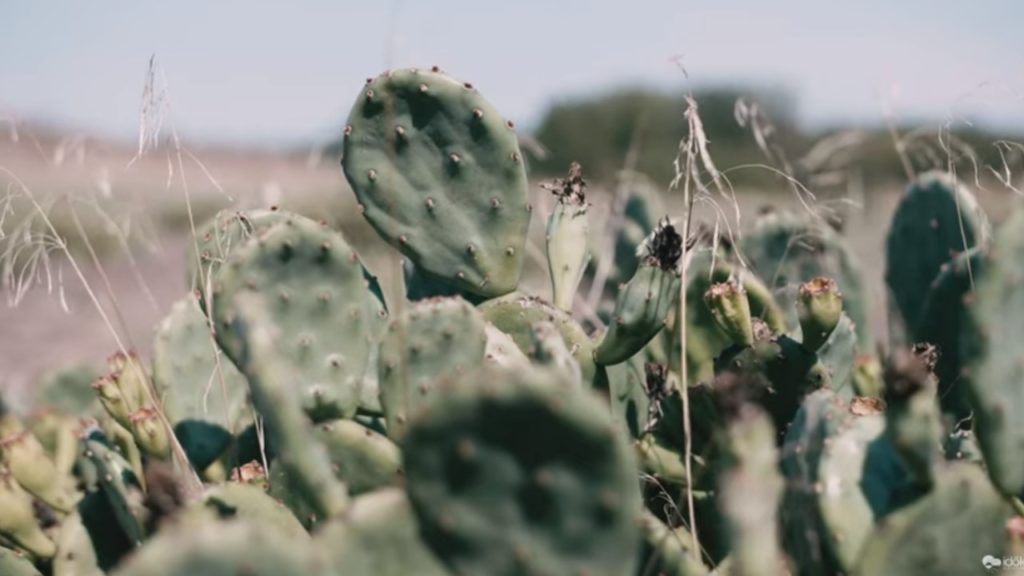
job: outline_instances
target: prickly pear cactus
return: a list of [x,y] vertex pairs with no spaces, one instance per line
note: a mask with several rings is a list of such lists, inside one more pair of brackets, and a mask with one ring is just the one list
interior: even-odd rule
[[885,279],[894,305],[894,310],[902,320],[907,335],[913,336],[921,325],[925,298],[932,283],[939,274],[943,265],[949,262],[959,254],[986,243],[989,235],[989,224],[973,193],[946,173],[930,172],[920,176],[910,185],[893,216],[887,242]]
[[0,537],[36,558],[45,560],[51,558],[56,553],[56,546],[36,523],[32,496],[22,488],[6,468],[0,465],[0,508],[3,512],[0,516]]
[[1000,228],[984,276],[977,287],[977,300],[971,311],[972,320],[980,332],[981,353],[971,368],[971,377],[967,381],[970,404],[974,407],[975,431],[993,483],[1005,494],[1024,498],[1024,428],[1019,425],[1016,415],[1024,411],[1024,389],[1021,385],[1022,366],[1020,341],[1021,323],[1017,310],[1024,306],[1024,290],[1021,283],[1021,267],[1024,262],[1024,211],[1018,210]]
[[7,576],[42,576],[33,563],[26,554],[2,547],[0,547],[0,574]]
[[226,209],[219,212],[196,231],[194,243],[188,246],[187,270],[189,288],[196,292],[201,310],[206,313],[206,294],[213,289],[214,279],[222,265],[226,263],[232,252],[244,244],[251,238],[259,234],[275,224],[295,216],[287,212],[274,209],[262,209],[243,211],[232,209]]
[[324,553],[335,574],[363,574],[379,576],[449,576],[451,572],[421,539],[416,518],[403,491],[396,488],[388,488],[370,493],[355,499],[345,518],[333,521],[318,532],[315,540],[316,544]]
[[755,341],[752,346],[734,346],[723,352],[715,362],[716,375],[731,374],[750,379],[757,385],[751,387],[752,399],[763,406],[772,417],[776,428],[782,435],[795,415],[803,399],[808,393],[831,386],[828,372],[819,362],[815,354],[787,336],[778,336],[773,338]]
[[[773,332],[780,334],[787,332],[785,315],[776,303],[769,289],[752,273],[731,264],[723,253],[713,258],[711,250],[700,250],[693,255],[688,266],[688,284],[686,289],[687,351],[689,383],[710,382],[714,372],[714,359],[734,342],[722,331],[714,320],[711,310],[706,306],[704,298],[713,284],[735,280],[745,292],[752,317],[764,321]],[[671,366],[679,365],[680,336],[679,331],[674,325],[667,341],[669,348],[667,356]]]
[[[325,448],[336,476],[344,482],[352,495],[358,495],[399,484],[403,475],[400,449],[385,436],[351,420],[338,420],[318,424],[314,436]],[[281,500],[308,529],[316,524],[317,519],[302,492],[295,489],[284,467],[275,462],[271,466],[269,495]]]
[[564,386],[547,371],[522,370],[512,373],[485,370],[467,374],[454,382],[413,418],[403,446],[407,476],[407,489],[425,541],[457,574],[498,576],[520,574],[554,575],[586,573],[595,576],[628,574],[635,568],[639,537],[635,519],[640,500],[633,458],[623,437],[616,432],[604,406],[585,391]]
[[393,438],[402,438],[409,417],[432,392],[438,381],[449,375],[479,366],[483,362],[485,350],[485,328],[483,316],[462,298],[433,298],[417,302],[391,321],[380,347],[378,369],[382,407],[388,426],[388,434]]
[[[860,345],[865,350],[873,349],[871,329],[868,323],[868,304],[862,283],[860,268],[843,239],[823,221],[784,211],[772,211],[759,216],[752,229],[744,235],[740,245],[742,253],[758,276],[773,290],[780,305],[785,310],[795,310],[799,285],[816,277],[825,277],[833,279],[842,293],[845,309],[857,328]],[[796,317],[790,322],[795,327]]]
[[941,445],[942,421],[937,399],[937,380],[934,375],[936,351],[931,345],[919,344],[911,352],[897,351],[886,368],[886,434],[913,478],[916,485],[924,489],[930,488],[934,482],[936,468],[942,457]]
[[690,534],[682,527],[671,529],[650,513],[645,511],[638,521],[643,537],[643,551],[635,576],[645,576],[653,574],[661,576],[703,576],[708,574],[707,568],[697,559],[692,550],[692,542]]
[[777,468],[776,432],[768,415],[755,405],[741,403],[736,413],[730,415],[727,422],[719,432],[719,442],[725,453],[718,481],[718,499],[731,547],[730,574],[738,576],[780,576],[788,572],[788,562],[781,549],[781,541],[778,526],[778,510],[785,486]]
[[848,401],[832,390],[821,390],[808,396],[787,432],[783,449],[782,470],[788,481],[782,516],[786,548],[799,567],[799,574],[849,573],[859,557],[860,550],[878,519],[911,497],[910,478],[885,436],[884,404],[875,398],[858,398]]
[[344,484],[336,479],[324,446],[310,440],[314,429],[302,408],[301,403],[288,385],[291,375],[286,364],[276,358],[276,352],[281,348],[275,325],[271,322],[268,306],[261,295],[243,292],[237,296],[234,303],[241,312],[240,321],[234,326],[242,343],[238,364],[249,381],[253,405],[263,416],[278,452],[285,456],[277,462],[287,476],[288,481],[309,505],[315,519],[328,519],[342,513],[348,505],[348,493]]
[[529,215],[526,174],[512,123],[505,121],[471,84],[454,80],[439,71],[409,69],[388,72],[368,81],[353,107],[344,134],[342,167],[368,221],[382,237],[426,272],[455,284],[461,290],[491,297],[509,293],[517,287],[522,266]]
[[967,367],[974,361],[980,338],[976,325],[968,319],[969,309],[975,298],[975,286],[981,281],[987,260],[987,249],[973,248],[943,265],[932,284],[924,303],[922,318],[915,337],[916,341],[932,343],[938,350],[938,361],[934,370],[939,380],[939,397],[943,411],[960,420],[968,417],[972,410],[967,393],[971,376]]
[[146,538],[145,520],[140,483],[128,462],[106,443],[101,435],[95,434],[82,439],[76,469],[85,486],[86,495],[79,504],[78,509],[82,522],[92,541],[99,567],[104,570],[109,570],[141,543]]
[[300,540],[308,538],[306,530],[294,515],[286,507],[269,496],[258,486],[239,482],[229,482],[222,485],[209,488],[203,495],[202,499],[194,503],[184,514],[193,514],[195,518],[201,519],[204,514],[223,520],[233,520],[270,527],[284,539],[291,540]]
[[573,300],[589,259],[587,239],[589,229],[588,206],[585,195],[586,183],[583,179],[580,164],[573,162],[567,177],[548,187],[556,196],[556,205],[548,220],[546,238],[546,244],[550,278],[552,282],[552,302],[559,308],[571,312]]
[[982,471],[972,464],[952,464],[940,475],[933,490],[916,502],[889,515],[874,531],[864,546],[858,567],[853,573],[862,576],[881,574],[889,576],[957,576],[982,573],[982,559],[989,555],[1001,558],[1008,554],[1010,538],[1006,525],[1014,511],[993,488]]
[[280,576],[286,574],[314,576],[327,576],[323,563],[310,544],[300,539],[286,537],[270,526],[240,521],[228,521],[182,525],[162,531],[126,561],[112,576],[217,576],[243,574],[250,576]]
[[[99,567],[99,562],[90,537],[81,519],[77,514],[73,514],[62,521],[57,542],[57,551],[53,561],[53,576],[104,576],[103,572]],[[1,568],[0,574],[6,574]]]
[[35,395],[34,406],[57,411],[65,415],[84,415],[94,410],[96,402],[95,395],[91,389],[91,384],[101,376],[99,369],[90,364],[80,364],[50,371],[43,375],[33,387]]
[[387,313],[370,288],[357,255],[339,234],[306,218],[291,216],[234,251],[217,276],[213,297],[217,342],[237,365],[242,365],[243,336],[237,328],[245,316],[234,301],[240,293],[262,294],[268,320],[276,326],[280,345],[275,355],[293,375],[288,381],[301,394],[302,404],[307,413],[316,420],[351,416],[357,409],[376,338],[386,320]]
[[194,466],[202,471],[227,450],[232,438],[230,431],[239,432],[251,423],[251,410],[247,401],[247,382],[227,356],[222,356],[210,332],[206,317],[200,309],[196,297],[190,294],[174,304],[171,312],[158,326],[153,348],[153,381],[167,416],[173,424],[176,436]]
[[680,261],[682,256],[683,240],[667,220],[661,223],[638,250],[644,257],[632,279],[619,289],[614,312],[607,331],[594,351],[594,361],[603,366],[621,363],[638,352],[664,327],[667,317],[680,297]]
[[853,381],[859,349],[855,327],[850,317],[843,313],[834,329],[825,342],[817,351],[818,358],[829,374],[830,387],[848,400],[860,394],[856,388]]
[[36,437],[28,430],[14,414],[8,411],[0,399],[0,466],[8,470],[21,487],[52,508],[65,513],[71,512],[81,496],[75,489],[70,477],[60,474],[56,466]]
[[482,303],[479,308],[485,319],[496,328],[511,337],[523,353],[529,354],[533,347],[533,329],[538,323],[549,322],[553,324],[565,342],[566,346],[579,364],[584,383],[591,383],[595,377],[596,369],[593,358],[594,345],[583,329],[570,315],[539,298],[518,293],[514,293]]

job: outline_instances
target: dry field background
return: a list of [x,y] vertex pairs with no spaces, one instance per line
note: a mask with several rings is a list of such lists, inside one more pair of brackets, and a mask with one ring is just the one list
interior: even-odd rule
[[[53,205],[49,210],[56,225],[69,242],[88,283],[128,345],[146,355],[157,322],[186,291],[185,258],[190,245],[190,231],[185,186],[197,221],[224,207],[249,208],[278,205],[339,226],[392,294],[400,293],[397,255],[384,248],[361,218],[337,164],[314,156],[216,150],[153,150],[133,162],[134,148],[85,139],[30,137],[22,135],[0,139],[0,187],[11,199],[17,178],[39,199]],[[41,267],[33,284],[15,304],[8,289],[0,306],[0,387],[24,401],[32,383],[48,371],[81,362],[99,365],[116,349],[115,341],[68,262],[56,256],[49,265],[51,283]],[[903,189],[900,181],[845,197],[848,212],[846,233],[863,268],[871,302],[873,328],[884,338],[884,242],[890,216]],[[546,273],[541,259],[547,195],[536,183],[533,187],[535,214],[531,229],[534,247],[526,280],[538,294],[547,294]],[[763,205],[800,209],[791,190],[736,190],[742,221],[749,222]],[[991,186],[977,193],[990,215],[998,222],[1014,201],[1011,192]],[[600,189],[591,194],[596,216],[592,234],[601,235],[610,195]],[[32,211],[25,202],[16,200],[7,205],[5,230]],[[81,231],[97,251],[96,261],[86,250]],[[680,214],[679,206],[669,199],[670,213]]]

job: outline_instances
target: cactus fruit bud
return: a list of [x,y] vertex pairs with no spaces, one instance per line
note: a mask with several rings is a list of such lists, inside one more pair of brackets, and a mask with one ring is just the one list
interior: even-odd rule
[[34,513],[32,497],[19,485],[7,469],[0,467],[0,508],[3,512],[0,516],[0,534],[5,540],[9,540],[35,557],[43,559],[51,558],[56,551],[56,546],[42,531],[37,524]]
[[147,407],[134,412],[129,418],[131,432],[139,446],[147,455],[156,458],[164,459],[170,456],[170,443],[167,426],[163,422],[155,408]]
[[726,334],[735,345],[748,346],[754,342],[754,336],[749,303],[744,288],[735,279],[731,279],[726,282],[713,284],[704,295],[705,302],[711,312],[716,325]]
[[128,423],[130,413],[127,405],[116,383],[108,376],[102,376],[91,385],[96,392],[103,407],[117,422],[123,426]]
[[826,277],[817,277],[803,284],[799,288],[798,310],[799,320],[803,335],[803,343],[809,350],[816,351],[826,342],[840,320],[843,310],[842,296],[835,281]]
[[557,203],[548,220],[546,239],[547,254],[553,292],[553,304],[566,311],[571,311],[574,296],[590,257],[587,248],[587,236],[589,227],[588,206],[585,195],[586,183],[582,176],[580,164],[573,162],[565,179],[556,180],[555,184],[543,186],[557,197]]
[[0,466],[4,467],[19,485],[38,499],[54,509],[66,513],[72,511],[79,498],[68,477],[58,473],[56,466],[37,438],[11,413],[0,414]]

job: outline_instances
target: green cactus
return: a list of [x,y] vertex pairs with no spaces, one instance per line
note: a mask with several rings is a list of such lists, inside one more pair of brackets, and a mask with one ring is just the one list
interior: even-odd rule
[[71,512],[81,496],[75,489],[71,477],[61,473],[38,440],[21,422],[14,414],[8,411],[0,399],[0,467],[7,469],[20,486],[47,505],[63,513]]
[[92,365],[86,363],[60,368],[46,372],[32,388],[35,396],[33,406],[56,411],[64,415],[75,416],[87,414],[95,411],[96,398],[91,388],[91,384],[101,376],[99,369]]
[[989,232],[988,220],[970,191],[944,172],[930,172],[920,176],[909,186],[893,216],[886,246],[886,271],[885,278],[892,300],[892,315],[898,315],[904,324],[893,329],[898,337],[901,327],[906,338],[915,335],[922,324],[925,298],[931,285],[939,274],[943,266],[960,254],[976,246],[982,246],[987,243]]
[[484,357],[486,363],[509,369],[528,365],[531,361],[511,337],[489,322],[485,324],[486,343]]
[[590,384],[596,376],[596,369],[593,357],[593,344],[583,329],[570,315],[539,298],[514,293],[482,303],[478,308],[486,321],[505,334],[511,337],[523,353],[529,354],[533,347],[533,327],[542,322],[551,322],[561,335],[567,347],[579,365],[584,382]]
[[691,549],[692,545],[691,537],[684,527],[670,528],[653,515],[645,511],[638,521],[643,537],[643,549],[635,576],[648,576],[652,574],[662,576],[704,576],[708,574],[707,568],[696,559]]
[[102,435],[94,432],[81,439],[79,455],[76,465],[76,473],[85,485],[85,497],[79,502],[78,510],[82,523],[90,535],[99,568],[109,570],[134,549],[140,545],[146,537],[146,514],[143,506],[140,482],[127,461],[108,445]]
[[950,414],[957,420],[968,418],[972,410],[968,397],[970,373],[967,367],[977,359],[979,335],[976,326],[969,318],[969,307],[975,296],[974,286],[981,281],[987,261],[987,250],[980,248],[973,248],[943,265],[932,284],[925,300],[921,320],[915,335],[915,340],[935,344],[939,353],[935,371],[939,381],[939,397],[943,411]]
[[916,494],[911,489],[909,476],[885,435],[884,403],[875,398],[857,398],[849,401],[832,390],[820,390],[807,396],[786,435],[781,466],[787,481],[782,517],[785,546],[797,565],[800,575],[848,573],[856,563],[862,546],[878,519]]
[[974,465],[952,464],[940,475],[934,489],[918,501],[889,515],[873,532],[864,546],[855,574],[862,576],[881,574],[889,576],[956,576],[981,573],[981,561],[988,554],[1000,559],[1009,553],[1010,538],[1006,526],[1014,511],[989,484],[983,472]]
[[783,433],[795,415],[804,397],[809,393],[819,389],[831,387],[830,376],[813,351],[807,350],[803,345],[787,336],[779,336],[756,341],[751,347],[733,346],[722,353],[715,361],[715,374],[719,377],[725,373],[752,379],[756,384],[753,388],[754,400],[762,405],[772,417],[776,429]]
[[253,321],[246,318],[234,299],[241,293],[261,294],[267,318],[276,328],[280,346],[274,354],[291,374],[289,385],[298,392],[304,409],[315,421],[352,416],[359,405],[373,348],[386,320],[387,312],[369,287],[358,257],[341,235],[313,221],[293,215],[268,229],[252,241],[235,250],[217,275],[213,298],[217,341],[230,358],[241,368],[242,351],[247,345],[238,326]]
[[379,234],[425,272],[454,284],[458,289],[488,297],[498,296],[516,289],[522,268],[530,213],[525,169],[513,127],[468,83],[458,82],[438,71],[408,69],[389,72],[369,81],[352,108],[344,134],[342,167],[367,220]]
[[[32,561],[23,553],[2,547],[0,547],[0,574],[7,576],[42,576],[42,573],[38,571]],[[65,575],[55,571],[55,576],[65,576]],[[88,575],[83,574],[83,576],[92,576]]]
[[44,450],[48,458],[52,460],[58,475],[66,477],[72,474],[77,448],[77,438],[76,434],[77,420],[73,418],[49,409],[43,409],[32,414],[27,423],[29,432],[37,439]]
[[327,557],[327,564],[334,569],[332,574],[362,574],[380,576],[451,576],[450,572],[440,560],[426,545],[421,538],[416,518],[403,491],[396,487],[376,491],[354,499],[346,518],[333,521],[318,532],[314,541]]
[[239,311],[239,319],[232,325],[242,345],[238,355],[238,366],[249,381],[252,402],[263,417],[280,454],[279,464],[287,475],[288,480],[309,504],[318,519],[328,519],[342,513],[349,504],[346,486],[335,478],[324,445],[309,441],[313,434],[313,426],[303,411],[300,398],[294,395],[289,385],[291,378],[289,362],[281,359],[277,353],[280,349],[274,324],[270,321],[267,304],[262,301],[265,297],[251,292],[245,292],[238,295],[232,306]]
[[823,277],[818,277],[801,284],[798,290],[799,294],[797,303],[798,315],[801,331],[801,343],[810,350],[817,351],[826,343],[838,324],[844,313],[843,308],[842,296],[834,280]]
[[[686,289],[687,321],[687,360],[688,380],[691,384],[701,382],[710,382],[714,373],[714,359],[733,343],[733,339],[718,326],[704,300],[706,293],[714,284],[735,280],[746,294],[752,318],[764,321],[773,332],[780,334],[787,332],[786,319],[782,311],[775,302],[770,290],[753,274],[730,263],[725,253],[714,256],[711,250],[697,250],[688,264],[688,284]],[[679,366],[680,336],[678,326],[674,324],[665,342],[668,346],[666,357],[671,366]],[[676,317],[680,316],[677,308]]]
[[[78,514],[73,514],[62,521],[56,545],[57,549],[53,561],[53,576],[104,576],[104,572],[100,568],[98,559],[88,532]],[[1,568],[0,573],[6,574]]]
[[0,464],[0,508],[3,512],[0,516],[0,536],[12,543],[20,549],[36,558],[45,560],[53,557],[57,547],[37,525],[33,507],[33,500],[31,495],[23,489],[8,470]]
[[400,439],[404,434],[409,416],[421,404],[426,401],[438,381],[456,372],[472,369],[483,362],[485,350],[485,328],[483,316],[462,298],[436,298],[418,302],[406,309],[402,315],[393,318],[381,343],[378,369],[382,405],[390,437]]
[[843,312],[838,322],[826,341],[817,351],[817,356],[829,375],[830,385],[832,389],[839,393],[847,400],[859,395],[871,395],[859,393],[854,383],[854,373],[856,369],[859,350],[855,326],[850,318]]
[[568,177],[548,187],[556,197],[556,205],[547,222],[546,243],[549,272],[552,283],[552,301],[554,305],[570,313],[574,298],[590,257],[588,251],[587,237],[589,229],[588,206],[585,193],[586,183],[582,177],[580,164],[574,162],[570,167]]
[[244,574],[248,576],[279,576],[289,574],[309,576],[327,576],[321,557],[315,552],[311,543],[302,539],[290,538],[270,526],[242,521],[222,522],[184,523],[163,531],[127,560],[111,576],[218,576]]
[[196,470],[203,470],[228,449],[232,439],[231,431],[239,432],[252,422],[251,411],[247,401],[247,382],[231,361],[222,356],[211,334],[207,321],[194,295],[189,295],[174,304],[170,313],[158,326],[153,346],[153,381],[165,412],[174,427],[175,434]]
[[[347,419],[317,424],[315,438],[326,447],[330,462],[337,478],[344,481],[351,495],[355,496],[390,486],[399,484],[403,475],[400,449],[385,436],[353,421]],[[271,467],[270,480],[270,494],[284,503],[307,528],[313,528],[318,519],[301,492],[294,490],[285,468],[274,463]]]
[[710,311],[715,324],[733,344],[741,346],[751,346],[754,341],[753,327],[750,306],[746,293],[742,286],[734,280],[715,284],[708,289],[704,296],[705,303]]
[[193,518],[183,518],[181,522],[202,522],[204,518],[214,518],[226,521],[233,520],[270,527],[283,538],[290,540],[298,540],[309,538],[306,530],[296,517],[285,506],[266,494],[261,487],[252,484],[236,482],[229,482],[224,484],[207,489],[200,500],[195,502],[183,513]]
[[562,375],[563,380],[566,384],[583,386],[582,374],[579,364],[572,355],[554,324],[550,322],[541,322],[533,326],[531,334],[533,342],[529,357],[535,364],[548,367]]
[[722,469],[718,473],[718,500],[731,546],[730,576],[780,576],[788,572],[788,562],[781,549],[777,515],[785,486],[777,468],[776,432],[770,417],[754,404],[741,403],[718,432],[718,443],[723,449]]
[[937,380],[933,374],[937,353],[931,345],[917,345],[912,352],[901,352],[896,354],[887,367],[885,376],[886,386],[886,434],[907,467],[918,486],[928,490],[934,482],[935,469],[942,457],[941,443],[942,421],[937,399]]
[[262,209],[243,211],[232,209],[226,209],[219,212],[196,231],[194,243],[189,245],[187,251],[187,259],[188,287],[195,292],[202,312],[207,313],[207,294],[213,291],[216,277],[220,268],[227,262],[232,252],[246,243],[249,239],[262,233],[273,225],[294,217],[291,213],[274,209]]
[[969,311],[980,336],[974,362],[970,367],[971,373],[966,382],[970,404],[974,410],[974,427],[992,482],[1005,494],[1024,498],[1024,428],[1017,424],[1018,405],[1024,407],[1024,387],[1020,386],[1023,364],[1021,360],[1020,343],[1021,324],[1019,315],[1015,313],[1024,303],[1024,290],[1021,285],[1021,265],[1024,260],[1024,210],[1017,210],[1000,228],[986,266],[985,275],[978,284],[976,301]]
[[638,352],[664,327],[666,320],[680,296],[680,261],[682,256],[683,240],[671,223],[666,220],[661,222],[649,238],[645,240],[637,252],[643,254],[643,259],[631,280],[619,288],[612,320],[606,333],[594,351],[594,361],[603,366],[621,363]]
[[[752,229],[743,236],[740,247],[742,253],[756,274],[773,290],[782,309],[795,312],[799,285],[816,277],[825,277],[833,279],[842,293],[845,309],[856,327],[861,350],[873,350],[873,339],[868,319],[866,295],[862,284],[860,268],[842,237],[824,222],[807,216],[783,211],[770,211],[758,217]],[[798,326],[795,315],[790,321],[791,328]]]
[[412,419],[403,447],[407,476],[407,489],[425,541],[456,573],[467,575],[558,574],[623,575],[634,570],[639,540],[635,519],[640,500],[633,459],[623,437],[616,432],[604,406],[583,390],[567,387],[547,371],[521,370],[511,373],[486,369],[465,374],[451,383]]
[[645,430],[650,408],[650,402],[645,387],[645,367],[641,356],[633,356],[625,362],[609,366],[599,366],[593,387],[608,398],[611,409],[611,417],[630,438],[639,438]]

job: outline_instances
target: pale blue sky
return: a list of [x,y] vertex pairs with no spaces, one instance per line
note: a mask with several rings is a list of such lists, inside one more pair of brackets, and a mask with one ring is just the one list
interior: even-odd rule
[[166,1],[0,0],[0,115],[68,122],[77,128],[131,138],[137,130],[139,104],[147,61],[155,53],[167,77],[176,127],[193,140],[285,145],[329,138],[341,124],[364,79],[388,67],[437,65],[477,85],[504,114],[521,123],[533,123],[552,100],[636,82],[666,88],[687,86],[671,59],[680,56],[694,85],[728,82],[757,83],[796,93],[800,118],[810,124],[881,121],[884,102],[890,102],[898,118],[934,121],[962,115],[996,126],[1024,127],[1024,0],[646,0],[616,1],[580,0],[420,0],[334,1],[184,0]]

